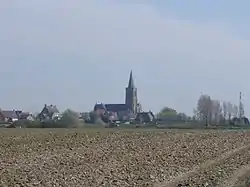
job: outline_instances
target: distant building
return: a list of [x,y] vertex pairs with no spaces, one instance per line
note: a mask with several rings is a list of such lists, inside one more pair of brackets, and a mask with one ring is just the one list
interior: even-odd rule
[[32,114],[28,112],[22,112],[18,114],[19,120],[25,120],[34,121],[34,118]]
[[100,103],[95,105],[94,107],[94,111],[96,111],[98,115],[105,114],[105,113],[111,115],[114,119],[115,115],[119,120],[128,120],[131,118],[135,118],[136,114],[141,111],[141,106],[138,102],[137,93],[137,89],[135,86],[132,72],[131,70],[129,78],[128,87],[126,88],[125,103],[123,104],[106,104]]
[[56,106],[57,105],[47,105],[45,104],[44,108],[42,110],[38,115],[39,120],[41,121],[54,120],[52,119],[56,118],[60,116],[60,113]]
[[0,121],[8,122],[12,122],[17,121],[19,117],[18,116],[16,111],[14,110],[0,110]]
[[135,119],[135,122],[138,123],[150,123],[155,121],[155,115],[150,111],[148,112],[142,112],[138,113]]

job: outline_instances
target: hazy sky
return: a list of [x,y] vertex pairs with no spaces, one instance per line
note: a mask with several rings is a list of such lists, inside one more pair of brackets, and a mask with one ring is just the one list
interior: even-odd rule
[[191,114],[201,92],[209,94],[215,99],[232,101],[238,104],[239,91],[243,91],[246,113],[250,115],[250,86],[247,82],[250,78],[250,27],[248,23],[250,16],[249,10],[250,2],[245,0],[238,1],[214,0],[207,1],[193,0],[185,1],[179,0],[135,1],[127,1],[61,0],[10,0],[6,1],[0,0],[0,70],[1,80],[0,107],[4,109],[11,109],[15,108],[33,111],[39,111],[45,103],[50,104],[56,104],[60,109],[71,108],[78,111],[84,111],[91,110],[96,101],[107,103],[123,103],[125,88],[128,82],[129,72],[132,68],[140,102],[145,110],[159,111],[163,106],[173,107],[179,110]]

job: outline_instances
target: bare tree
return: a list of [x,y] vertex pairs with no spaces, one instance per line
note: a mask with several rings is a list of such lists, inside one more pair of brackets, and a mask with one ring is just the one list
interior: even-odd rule
[[206,95],[202,94],[199,99],[197,105],[197,112],[198,112],[200,117],[204,120],[205,120],[206,126],[207,126],[209,121],[210,121],[212,106],[212,101],[210,96],[208,95]]
[[197,109],[193,109],[193,120],[200,121],[201,121],[201,118],[199,112],[198,113]]
[[223,111],[222,109],[223,113],[223,115],[224,121],[225,123],[228,115],[228,102],[224,101],[223,100],[222,105]]
[[227,106],[228,120],[230,121],[232,116],[233,110],[233,104],[231,102],[227,102]]
[[220,121],[222,110],[221,104],[220,101],[216,100],[212,100],[211,115],[211,121],[212,121],[216,124],[218,124]]
[[234,117],[238,117],[238,114],[239,110],[237,105],[233,105],[232,116]]

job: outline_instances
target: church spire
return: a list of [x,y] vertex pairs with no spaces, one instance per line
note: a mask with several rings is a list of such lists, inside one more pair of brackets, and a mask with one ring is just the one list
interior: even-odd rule
[[129,79],[128,88],[127,86],[126,91],[125,104],[127,105],[128,109],[134,113],[137,113],[137,102],[138,104],[137,95],[137,90],[134,84],[133,73],[132,75],[132,70],[131,70]]
[[132,71],[131,69],[130,74],[128,86],[128,88],[135,88],[133,76]]

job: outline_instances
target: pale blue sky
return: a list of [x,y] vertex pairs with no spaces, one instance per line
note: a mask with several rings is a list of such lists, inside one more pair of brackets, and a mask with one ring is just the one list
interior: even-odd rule
[[230,1],[220,0],[200,1],[196,0],[182,1],[173,0],[143,1],[119,1],[111,0],[107,1],[59,0],[21,0],[9,0],[0,2],[0,61],[1,65],[0,72],[2,78],[0,103],[0,107],[4,109],[11,109],[15,108],[32,111],[39,111],[45,103],[50,104],[55,104],[62,110],[68,107],[78,111],[90,111],[97,100],[106,103],[124,103],[124,92],[128,82],[129,72],[132,68],[134,74],[140,102],[145,110],[159,111],[165,105],[191,114],[201,92],[209,94],[216,99],[238,103],[238,92],[243,91],[246,113],[250,115],[250,88],[248,84],[250,64],[249,17],[248,9],[250,4],[248,1]]

